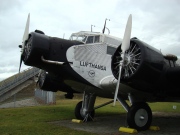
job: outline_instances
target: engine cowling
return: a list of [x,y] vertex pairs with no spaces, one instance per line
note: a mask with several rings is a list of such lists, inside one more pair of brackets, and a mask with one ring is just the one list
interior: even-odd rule
[[41,56],[43,56],[47,57],[46,56],[48,55],[50,46],[49,41],[49,37],[41,33],[33,32],[32,31],[29,35],[29,37],[24,47],[23,56],[23,60],[26,65],[27,65],[35,66],[40,67],[38,66],[42,64],[41,58],[40,60]]
[[61,87],[59,86],[55,83],[53,81],[47,72],[43,70],[42,69],[39,75],[38,82],[38,86],[39,84],[40,89],[47,91],[50,91],[55,92]]
[[67,92],[67,94],[65,94],[65,98],[72,99],[74,95],[72,94],[74,93],[78,93],[69,86],[64,83],[61,79],[58,79],[53,77],[45,71],[43,70],[42,69],[39,75],[38,82],[38,86],[39,84],[40,89],[47,91],[57,92],[58,90],[60,91]]
[[[165,64],[163,56],[161,52],[145,43],[136,38],[132,38],[130,41],[130,46],[125,55],[124,64],[122,70],[121,80],[123,83],[127,83],[131,86],[139,89],[142,90],[150,91],[155,90],[154,87],[156,87],[156,83],[157,83],[162,74],[163,70]],[[112,72],[115,78],[117,79],[119,74],[119,63],[122,58],[121,57],[121,44],[116,50],[112,58],[111,66]]]
[[46,35],[41,31],[37,30],[35,32],[31,32],[29,35],[28,39],[24,45],[22,57],[25,65],[34,66],[43,69],[48,69],[47,64],[42,61],[42,57],[48,60],[60,62],[68,62],[66,56],[66,52],[68,49],[70,47],[74,45],[84,44],[82,42],[73,40],[74,41],[59,38],[55,37],[51,37]]

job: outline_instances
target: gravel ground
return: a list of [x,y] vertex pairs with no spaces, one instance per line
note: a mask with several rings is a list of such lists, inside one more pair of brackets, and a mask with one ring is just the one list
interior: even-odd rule
[[31,106],[35,106],[39,105],[35,99],[33,98],[35,97],[31,97],[31,98],[26,99],[14,102],[6,103],[0,105],[0,108],[9,108],[20,107]]
[[[128,135],[128,133],[119,132],[118,129],[122,126],[126,126],[126,115],[124,114],[119,114],[121,115],[117,115],[102,117],[96,117],[94,121],[93,122],[83,123],[74,123],[69,120],[64,120],[60,121],[50,122],[52,124],[63,126],[77,130],[80,130],[95,133],[102,135]],[[170,113],[157,112],[153,113],[153,118],[152,125],[155,126],[159,126],[161,130],[157,131],[152,131],[150,130],[138,132],[138,134],[136,135],[179,135],[180,133],[180,127],[179,129],[180,123],[180,114]]]

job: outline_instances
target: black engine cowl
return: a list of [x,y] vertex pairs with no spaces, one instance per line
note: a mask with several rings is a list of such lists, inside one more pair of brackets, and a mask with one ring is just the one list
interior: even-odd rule
[[67,92],[66,96],[65,94],[66,98],[70,98],[70,100],[73,96],[73,93],[78,93],[69,86],[64,83],[63,80],[58,77],[58,78],[55,77],[47,73],[46,71],[42,70],[41,71],[38,78],[38,84],[40,88],[41,89],[45,91],[49,91],[56,92],[59,90],[60,91]]
[[[164,63],[165,65],[163,56],[160,51],[139,40],[136,38],[132,38],[130,41],[130,46],[129,50],[126,51],[124,65],[122,69],[121,80],[122,82],[127,83],[132,86],[143,90],[145,89],[150,91],[156,87],[156,84],[161,76],[163,71]],[[119,61],[123,58],[119,57],[121,56],[121,44],[117,49],[112,57],[111,67],[112,71],[113,74],[116,79],[118,79],[119,71]]]
[[42,62],[40,58],[42,57],[40,56],[44,56],[48,55],[50,46],[49,41],[49,37],[43,34],[35,32],[31,32],[29,35],[29,37],[26,44],[25,43],[23,54],[23,60],[26,65],[30,65],[32,66],[36,65],[37,68],[38,66],[38,65],[42,64]]
[[42,69],[38,78],[38,84],[40,88],[41,89],[47,91],[53,91],[54,92],[59,91],[57,90],[61,87],[57,85],[59,84],[54,83],[54,82],[46,71],[43,70]]
[[[22,57],[25,65],[34,66],[45,70],[49,70],[49,66],[53,64],[48,64],[43,62],[42,57],[47,60],[49,60],[59,62],[68,62],[66,57],[66,53],[69,47],[76,45],[83,44],[82,42],[73,40],[74,41],[59,38],[55,37],[50,37],[46,35],[43,34],[43,32],[39,31],[36,30],[35,32],[31,32],[27,41],[24,46],[23,51]],[[51,69],[52,71],[52,68]]]

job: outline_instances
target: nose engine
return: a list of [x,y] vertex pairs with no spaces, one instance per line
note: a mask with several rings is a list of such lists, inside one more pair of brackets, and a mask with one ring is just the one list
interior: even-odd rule
[[24,45],[22,56],[22,60],[24,61],[24,64],[32,66],[37,66],[37,67],[42,63],[40,57],[41,59],[41,55],[42,56],[46,57],[48,55],[49,51],[50,44],[49,43],[49,37],[41,33],[33,32],[31,34],[30,32],[28,39]]
[[[22,46],[22,55],[21,53],[22,61],[23,59],[25,65],[34,66],[39,68],[46,69],[49,65],[60,63],[69,63],[67,60],[66,56],[66,52],[70,46],[82,44],[84,43],[78,41],[74,41],[58,38],[54,37],[50,37],[46,35],[43,34],[43,32],[37,31],[30,33],[27,40],[25,42],[24,46]],[[44,68],[45,66],[46,68]]]

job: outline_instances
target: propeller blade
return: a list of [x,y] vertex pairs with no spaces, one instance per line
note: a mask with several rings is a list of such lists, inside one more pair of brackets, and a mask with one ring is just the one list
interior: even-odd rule
[[29,12],[26,24],[24,33],[23,38],[23,44],[24,42],[24,41],[28,39],[29,29],[30,18],[30,14]]
[[22,57],[21,55],[20,59],[19,72],[20,74],[20,71],[22,63]]
[[114,107],[117,99],[118,92],[120,81],[121,74],[122,66],[120,66],[119,69],[119,74],[117,83],[115,92],[114,97],[114,101],[113,105]]
[[130,43],[131,32],[132,26],[132,16],[130,13],[130,15],[127,22],[126,27],[124,34],[124,35],[121,47],[122,53],[121,55],[122,59],[119,63],[120,64],[119,69],[119,74],[117,83],[115,92],[114,97],[114,101],[113,105],[114,107],[117,99],[117,97],[119,88],[121,76],[122,67],[124,62],[124,57],[125,51],[129,49]]
[[132,15],[130,14],[126,25],[126,29],[125,30],[123,39],[121,48],[122,50],[122,52],[124,52],[129,49],[130,43],[131,32],[132,26]]
[[24,50],[25,43],[28,38],[29,32],[30,16],[30,14],[29,12],[26,24],[24,33],[22,41],[22,45],[21,54],[23,54]]
[[30,14],[29,12],[26,24],[24,33],[22,41],[22,47],[21,45],[18,47],[21,47],[21,53],[20,60],[19,73],[21,68],[22,63],[23,55],[25,43],[28,38],[29,32],[30,16]]

